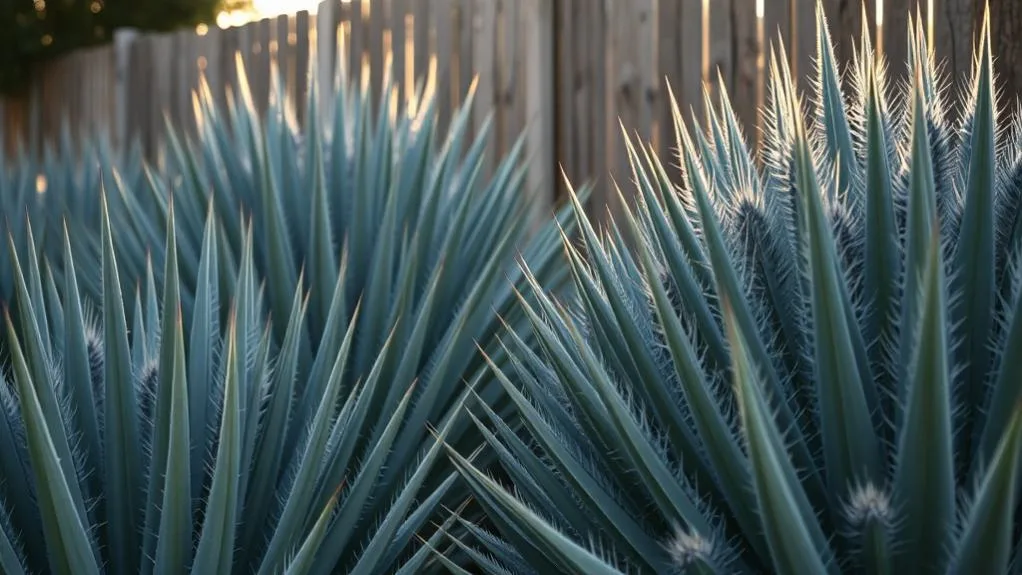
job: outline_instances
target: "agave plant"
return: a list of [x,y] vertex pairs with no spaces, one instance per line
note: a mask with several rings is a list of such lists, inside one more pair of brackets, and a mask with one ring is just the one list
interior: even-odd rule
[[[12,238],[20,250],[26,250],[30,241],[28,221],[34,222],[37,236],[30,239],[57,263],[62,259],[62,231],[65,226],[78,240],[72,246],[77,257],[98,259],[101,252],[99,239],[100,215],[98,199],[105,180],[112,188],[111,169],[104,173],[102,167],[115,165],[115,157],[105,136],[79,142],[72,138],[69,122],[62,123],[61,137],[55,146],[48,142],[40,159],[29,154],[22,148],[13,158],[0,153],[0,233],[5,238]],[[128,148],[122,162],[117,162],[117,190],[135,191],[147,184],[147,169],[142,159],[140,146],[135,145]],[[0,252],[0,301],[10,301],[14,294],[13,264],[8,249]],[[92,281],[83,287],[98,293],[98,269],[83,270]],[[135,271],[135,278],[144,277],[145,262],[143,257],[138,270],[122,270],[126,274]],[[110,198],[115,207],[120,205],[120,197]]]
[[[484,129],[465,151],[470,98],[457,114],[445,139],[439,141],[433,99],[421,84],[415,113],[370,105],[367,86],[350,86],[341,67],[328,131],[313,98],[304,130],[297,126],[279,83],[265,121],[257,113],[243,80],[227,119],[220,115],[206,86],[196,97],[199,140],[194,143],[171,129],[166,162],[124,174],[113,157],[100,152],[80,163],[53,155],[45,193],[23,193],[39,166],[14,166],[0,197],[25,220],[8,224],[7,318],[7,384],[2,384],[4,425],[0,425],[0,500],[3,506],[0,557],[4,572],[373,573],[423,573],[437,566],[427,547],[412,549],[415,537],[443,538],[430,524],[435,510],[465,497],[452,488],[458,478],[430,431],[458,445],[473,441],[474,427],[454,416],[471,393],[488,397],[499,410],[503,393],[477,349],[502,357],[497,334],[528,321],[513,290],[527,285],[515,254],[555,285],[566,279],[556,225],[572,226],[568,209],[530,237],[522,219],[528,210],[518,149],[500,160],[491,178],[479,175],[488,134]],[[92,200],[101,208],[75,213],[72,206]]]
[[[505,255],[519,248],[527,259],[548,261],[560,252],[553,227],[532,237],[522,221],[531,210],[525,197],[521,142],[499,161],[492,174],[480,173],[490,139],[490,123],[469,134],[475,91],[470,91],[445,133],[438,131],[435,95],[428,82],[416,84],[414,103],[400,108],[388,97],[392,89],[391,74],[385,74],[381,101],[373,105],[368,84],[351,83],[343,66],[334,79],[336,96],[325,108],[318,100],[317,74],[309,73],[307,116],[300,126],[279,75],[275,74],[268,110],[260,115],[249,89],[243,61],[237,56],[237,89],[227,88],[227,111],[219,109],[210,87],[203,81],[193,98],[196,117],[195,138],[170,123],[156,164],[144,164],[136,144],[121,161],[103,139],[77,144],[66,129],[57,150],[48,148],[41,162],[27,156],[0,168],[0,231],[14,239],[18,251],[32,245],[56,264],[41,274],[61,286],[62,228],[69,227],[76,257],[88,262],[101,256],[99,198],[104,189],[123,264],[124,290],[134,289],[152,264],[159,278],[170,197],[176,198],[184,315],[189,324],[205,216],[211,203],[218,212],[216,225],[222,230],[220,252],[225,263],[239,261],[246,221],[255,226],[254,242],[256,273],[265,278],[269,310],[285,316],[300,273],[315,288],[310,300],[310,337],[317,342],[332,295],[343,244],[351,265],[345,294],[349,308],[363,291],[374,299],[391,300],[398,290],[398,270],[415,255],[419,263],[409,271],[416,297],[421,296],[438,261],[450,260],[451,289],[441,286],[448,307],[470,291],[498,245]],[[81,266],[79,279],[84,295],[98,297],[102,288],[97,266]],[[0,274],[0,301],[10,301],[14,288],[11,274]],[[380,326],[369,340],[379,343],[386,328]],[[0,265],[10,270],[9,253],[2,253]]]
[[455,448],[449,452],[487,515],[485,523],[464,512],[451,515],[461,531],[445,561],[457,572],[467,558],[489,573],[1006,573],[1021,568],[1017,493],[1022,430],[1020,351],[1022,347],[1022,116],[999,115],[992,70],[988,19],[984,21],[970,90],[962,95],[960,123],[950,124],[944,80],[927,51],[919,16],[909,25],[911,78],[889,89],[885,66],[864,37],[842,83],[822,9],[817,7],[817,70],[812,110],[795,91],[783,55],[773,57],[762,164],[749,152],[725,94],[691,132],[674,105],[682,178],[677,186],[651,149],[629,142],[637,201],[599,234],[576,207],[584,246],[564,240],[579,298],[571,301],[545,294],[541,279],[532,279],[526,308],[540,352],[511,333],[505,343],[513,367],[492,365],[519,412],[504,418],[479,401],[467,405],[486,449],[497,456],[514,488],[504,485]]
[[[16,253],[12,254],[21,325],[4,314],[12,355],[13,387],[1,381],[0,465],[5,479],[0,528],[0,563],[5,573],[196,572],[329,572],[344,559],[355,571],[374,572],[389,565],[420,519],[407,513],[438,449],[433,449],[397,491],[390,512],[379,522],[365,515],[366,503],[408,409],[411,387],[400,391],[401,399],[376,433],[362,433],[372,392],[383,387],[378,371],[355,389],[342,389],[343,373],[348,365],[355,323],[348,323],[336,345],[322,348],[314,375],[303,381],[296,377],[307,302],[300,289],[295,295],[283,347],[272,346],[268,324],[260,321],[250,242],[234,278],[239,288],[223,337],[208,316],[197,332],[205,345],[186,351],[180,301],[177,248],[171,214],[162,302],[136,299],[135,329],[129,332],[109,218],[103,210],[102,301],[94,304],[80,296],[69,236],[65,236],[66,285],[59,301],[32,294]],[[210,217],[201,255],[205,294],[217,280],[216,233]],[[359,524],[371,536],[360,542],[353,532]],[[284,450],[290,435],[298,436],[293,450]],[[65,326],[60,332],[49,331],[50,321]],[[145,292],[157,293],[150,276]]]

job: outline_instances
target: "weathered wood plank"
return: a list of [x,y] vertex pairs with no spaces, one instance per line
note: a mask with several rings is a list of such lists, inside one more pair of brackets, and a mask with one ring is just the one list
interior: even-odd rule
[[[574,184],[583,184],[592,172],[595,164],[603,164],[602,157],[597,163],[595,150],[599,144],[592,131],[594,126],[603,127],[603,122],[593,122],[598,113],[602,117],[603,109],[596,109],[601,105],[604,88],[602,84],[603,55],[602,46],[594,41],[601,32],[598,19],[602,17],[603,11],[588,10],[586,0],[572,0],[570,14],[573,36],[570,56],[574,71],[572,77],[567,79],[571,83],[566,86],[571,126],[568,142],[571,147],[574,164],[569,170],[566,166],[564,171]],[[566,200],[567,186],[559,168],[555,181],[559,189],[558,201]]]
[[370,0],[367,5],[369,9],[369,32],[365,39],[369,58],[369,73],[371,85],[371,92],[374,105],[380,101],[383,81],[385,59],[385,52],[384,37],[386,29],[386,13],[384,0]]
[[816,10],[815,0],[791,0],[792,27],[788,50],[789,61],[792,77],[803,94],[808,94],[812,87],[812,76],[815,72],[814,62],[816,57],[816,28],[815,24]]
[[527,144],[531,160],[526,185],[530,209],[530,224],[534,229],[548,212],[554,189],[554,160],[556,152],[554,136],[554,99],[553,64],[555,56],[554,39],[554,8],[551,2],[544,0],[521,0],[527,30],[531,36],[526,44],[527,93],[528,127]]
[[145,110],[148,106],[149,98],[148,90],[149,86],[146,70],[149,61],[148,54],[148,47],[149,39],[144,36],[139,36],[133,42],[127,57],[128,61],[128,70],[125,90],[127,94],[123,105],[125,116],[125,137],[121,144],[128,146],[133,146],[137,143],[144,154],[146,144],[144,139],[145,123]]
[[175,36],[176,43],[179,50],[175,57],[179,72],[178,83],[174,85],[171,96],[176,112],[176,118],[175,129],[180,136],[190,135],[194,133],[195,125],[191,95],[197,84],[197,40],[194,30],[183,29],[177,32]]
[[[514,145],[525,133],[527,118],[526,64],[524,48],[528,39],[528,32],[526,24],[526,14],[521,4],[512,0],[504,0],[502,16],[508,30],[502,40],[504,53],[502,68],[505,72],[502,78],[502,95],[507,121],[504,131],[504,149],[509,152]],[[555,35],[554,45],[558,41]],[[556,84],[552,89],[556,90]]]
[[[458,105],[462,104],[475,80],[477,70],[473,57],[473,36],[474,12],[475,4],[474,0],[458,0],[457,8],[456,35],[458,39],[457,52],[457,65],[458,75],[457,84],[459,88]],[[474,106],[472,112],[478,108]],[[473,126],[470,121],[469,127]]]
[[882,49],[887,61],[889,78],[893,81],[904,77],[907,72],[908,40],[908,19],[910,11],[914,18],[916,2],[911,0],[884,0],[884,12],[882,18]]
[[762,23],[763,0],[753,0],[755,10],[749,10],[749,0],[732,0],[731,18],[732,32],[734,36],[733,55],[733,63],[727,89],[727,94],[740,124],[747,145],[752,149],[758,149],[758,110],[760,106],[761,68],[764,64],[763,51],[760,41],[760,30]]
[[[221,44],[221,68],[225,83],[222,89],[222,98],[226,105],[228,95],[233,99],[238,95],[240,87],[239,80],[239,68],[238,59],[241,58],[243,63],[250,60],[247,48],[241,35],[243,29],[236,27],[225,29]],[[227,113],[227,107],[223,111]]]
[[298,93],[295,104],[297,114],[303,125],[307,125],[305,120],[307,113],[306,109],[309,96],[309,91],[311,52],[311,36],[312,26],[309,11],[299,11],[294,18],[294,37],[295,43],[293,52],[294,56],[293,62]]
[[473,15],[471,23],[473,72],[478,78],[477,91],[475,96],[473,120],[473,132],[480,138],[487,128],[490,146],[481,163],[481,177],[485,179],[491,175],[494,163],[494,155],[499,152],[499,126],[502,120],[501,114],[502,110],[497,101],[496,95],[500,82],[500,71],[496,56],[496,51],[498,28],[498,0],[473,0]]
[[770,45],[776,45],[779,40],[785,42],[785,47],[790,37],[793,17],[791,12],[792,8],[790,0],[763,0],[763,29],[765,52],[769,58]]
[[389,7],[390,50],[392,54],[393,77],[397,100],[400,107],[404,108],[409,87],[409,82],[407,76],[407,62],[406,41],[407,37],[406,24],[407,7],[406,0],[387,0]]
[[454,58],[457,50],[456,45],[456,39],[453,35],[454,25],[454,9],[453,0],[434,0],[434,5],[436,9],[433,14],[435,35],[434,40],[437,62],[437,94],[437,133],[443,138],[446,134],[451,120],[453,103],[457,101],[457,94],[458,90],[455,84]]
[[[280,14],[273,21],[272,37],[269,43],[271,63],[276,65],[276,74],[279,75],[279,79],[284,96],[293,102],[295,97],[294,84],[291,78],[292,70],[289,57],[290,47],[288,40],[290,32],[290,17],[286,14]],[[278,78],[271,78],[270,85],[272,90]]]
[[[338,42],[338,28],[337,19],[342,17],[341,8],[350,8],[350,4],[341,5],[335,0],[325,0],[318,5],[315,21],[315,60],[318,88],[318,103],[319,109],[325,120],[332,118],[332,107],[326,104],[333,101],[334,91],[334,80],[336,71],[347,54],[339,51]],[[344,64],[350,68],[350,64],[344,59]]]
[[350,4],[350,43],[351,49],[349,55],[349,70],[351,81],[357,86],[361,84],[364,71],[363,62],[367,59],[368,13],[368,0],[353,0]]
[[[562,170],[571,177],[575,177],[579,172],[583,147],[576,137],[575,127],[579,122],[575,101],[576,91],[582,81],[583,63],[576,59],[578,47],[584,44],[584,21],[580,21],[575,11],[578,6],[574,0],[565,0],[557,3],[555,21],[556,55],[555,86],[557,129],[556,137],[558,170]],[[557,178],[555,182],[556,198],[563,197],[566,192],[561,178]]]
[[[844,2],[838,3],[833,15],[828,14],[832,39],[835,45],[836,54],[842,64],[841,67],[842,71],[851,64],[854,52],[858,51],[863,31],[869,32],[871,41],[875,45],[874,19],[875,15],[875,0],[860,0],[856,2]],[[867,19],[863,20],[863,8],[865,9]]]
[[414,83],[425,82],[429,69],[431,55],[434,49],[431,44],[430,35],[431,10],[432,4],[429,0],[418,0],[412,2],[413,34],[414,45],[413,52],[413,67]]
[[[581,136],[593,144],[589,154],[589,168],[586,173],[578,177],[590,181],[594,188],[590,205],[595,211],[605,196],[597,192],[597,186],[601,189],[606,189],[608,182],[608,174],[606,169],[608,156],[606,134],[607,121],[606,116],[611,109],[613,99],[608,98],[608,87],[610,64],[607,57],[608,43],[611,32],[609,13],[605,3],[602,9],[588,9],[588,67],[590,75],[588,84],[593,102],[589,108],[590,115]],[[583,183],[576,179],[575,183]]]
[[271,71],[272,59],[271,48],[273,20],[269,18],[263,18],[257,23],[255,43],[253,47],[253,63],[251,67],[253,71],[252,77],[258,78],[255,83],[256,88],[253,94],[255,105],[260,114],[264,114],[267,110],[271,86]]
[[[622,125],[630,138],[636,135],[644,142],[652,136],[653,117],[660,81],[655,72],[656,4],[650,0],[633,0],[629,2],[612,2],[609,22],[610,36],[608,60],[610,65],[608,74],[607,97],[611,112],[606,116],[607,170],[620,187],[627,188],[632,177],[630,164],[621,132]],[[617,209],[616,191],[608,186],[604,191],[603,203],[614,213]]]
[[971,74],[973,46],[978,40],[979,31],[975,24],[977,20],[973,10],[974,0],[940,0],[935,8],[934,15],[934,47],[938,63],[943,62],[952,81],[957,85],[967,80]]
[[683,6],[681,2],[663,2],[659,7],[658,24],[658,71],[661,82],[661,91],[662,95],[660,105],[656,111],[658,126],[657,153],[662,160],[666,160],[669,156],[671,149],[675,146],[671,116],[670,92],[673,91],[677,97],[680,81],[685,75],[683,68],[686,55],[683,50],[680,24],[679,20]]
[[[709,3],[704,0],[682,0],[678,11],[671,23],[678,31],[677,43],[678,56],[670,71],[671,86],[677,100],[678,108],[685,123],[691,122],[693,112],[702,118],[703,102],[703,85],[710,71],[709,65],[710,61],[708,27],[705,31],[702,24],[710,22],[708,18],[695,18],[693,14],[708,15]],[[679,144],[673,125],[671,129],[672,142],[676,151]],[[667,117],[671,117],[671,108],[664,110]],[[665,98],[665,105],[670,106],[669,99]]]
[[204,66],[200,71],[205,80],[211,97],[218,107],[218,112],[222,114],[227,110],[223,107],[223,87],[226,82],[225,71],[222,67],[223,63],[223,57],[221,52],[223,45],[222,35],[226,32],[218,27],[214,26],[209,28],[205,37],[203,58]]
[[[709,55],[709,66],[707,84],[711,98],[716,102],[719,97],[720,88],[719,82],[722,77],[725,83],[733,81],[736,59],[733,49],[732,39],[735,32],[730,2],[726,1],[714,0],[709,3],[709,37],[708,41]],[[742,10],[748,13],[750,6],[746,5]],[[749,5],[749,0],[743,1]],[[732,0],[740,2],[743,0]]]
[[[502,158],[508,153],[510,146],[510,133],[522,128],[516,125],[516,120],[513,116],[511,89],[514,89],[510,83],[514,80],[516,60],[509,50],[513,50],[512,40],[519,28],[514,3],[507,0],[497,0],[494,5],[493,66],[493,118],[490,130],[490,147],[495,162]],[[551,60],[551,66],[555,66],[555,61]]]
[[170,94],[173,86],[172,67],[174,40],[173,32],[156,36],[150,54],[152,59],[151,68],[153,75],[151,81],[153,86],[152,105],[149,118],[149,132],[147,136],[153,160],[162,166],[166,118],[171,116],[172,99]]

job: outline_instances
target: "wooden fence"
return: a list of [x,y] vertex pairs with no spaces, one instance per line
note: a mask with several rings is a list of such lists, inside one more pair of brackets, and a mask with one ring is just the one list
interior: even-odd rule
[[[388,57],[399,82],[400,99],[431,67],[436,72],[441,130],[476,76],[478,80],[473,122],[475,129],[492,114],[491,159],[503,153],[521,133],[526,133],[532,191],[550,199],[561,188],[560,168],[577,184],[590,179],[606,183],[609,176],[629,177],[618,122],[654,144],[662,158],[673,163],[673,134],[666,88],[668,80],[684,111],[703,109],[703,82],[714,96],[723,80],[750,139],[756,141],[768,46],[781,34],[796,74],[805,87],[815,48],[814,17],[817,0],[349,0],[326,0],[315,14],[301,12],[224,29],[213,26],[164,34],[141,34],[120,30],[113,44],[71,54],[44,67],[25,98],[0,100],[7,152],[14,150],[18,141],[34,153],[59,136],[62,118],[67,118],[73,137],[104,131],[116,146],[138,137],[150,158],[158,153],[165,111],[179,127],[192,125],[191,93],[204,73],[217,99],[235,82],[234,55],[243,56],[257,106],[266,106],[272,62],[279,66],[301,121],[306,87],[303,72],[311,62],[328,78],[338,58],[346,58],[354,78],[364,73],[377,91]],[[889,58],[893,74],[904,73],[907,16],[915,0],[820,0],[827,13],[840,60],[847,60],[864,24]],[[937,55],[954,75],[968,72],[973,36],[972,0],[918,0]],[[322,82],[323,96],[329,96],[330,82]]]

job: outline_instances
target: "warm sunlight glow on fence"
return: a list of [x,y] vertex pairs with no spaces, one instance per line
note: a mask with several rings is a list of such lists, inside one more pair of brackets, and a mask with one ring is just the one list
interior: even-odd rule
[[[283,14],[292,14],[302,11],[307,11],[311,14],[316,14],[322,0],[252,0],[251,7],[241,10],[237,10],[229,12],[225,11],[217,15],[217,25],[221,28],[225,28],[244,25],[251,21],[273,17]],[[341,0],[341,3],[346,3],[350,0]]]
[[875,9],[876,42],[878,55],[883,53],[883,32],[884,10],[884,0],[876,0]]
[[319,4],[319,0],[253,0],[253,10],[261,16],[273,16],[284,13],[293,13],[307,9],[310,13],[315,13]]
[[934,33],[934,5],[933,0],[927,0],[927,28],[928,50],[933,51]]
[[703,0],[702,5],[702,51],[701,74],[703,83],[709,81],[710,65],[709,51],[710,41],[709,37],[710,11],[709,0]]

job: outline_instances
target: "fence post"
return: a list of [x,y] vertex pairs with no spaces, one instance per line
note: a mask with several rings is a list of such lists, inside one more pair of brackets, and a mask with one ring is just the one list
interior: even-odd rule
[[493,158],[500,153],[499,129],[501,109],[495,96],[496,91],[499,87],[499,73],[496,64],[496,48],[498,25],[497,21],[498,9],[496,0],[476,0],[472,10],[473,17],[469,27],[464,33],[473,35],[472,47],[473,51],[472,57],[474,68],[471,72],[477,79],[473,118],[474,122],[474,132],[477,138],[481,136],[485,126],[489,121],[488,138],[490,142],[489,151],[481,160],[481,176],[488,179],[493,173],[493,167],[499,162]]
[[554,195],[554,170],[557,163],[555,135],[555,123],[554,64],[556,56],[554,29],[554,2],[550,0],[525,0],[523,4],[524,23],[529,37],[526,43],[526,59],[524,68],[526,72],[527,151],[529,164],[528,168],[527,193],[530,198],[530,226],[534,229],[548,214]]
[[602,137],[606,138],[606,167],[600,177],[609,176],[600,187],[600,195],[593,199],[592,212],[601,221],[609,214],[619,216],[620,205],[615,184],[630,192],[632,172],[621,126],[626,130],[628,139],[637,136],[643,142],[651,140],[653,133],[653,112],[657,99],[660,82],[657,72],[657,4],[652,0],[608,0],[604,3],[606,7],[609,50],[607,54],[606,103],[608,108],[605,127]]
[[123,28],[115,31],[114,36],[115,81],[114,92],[114,125],[111,131],[113,139],[112,145],[114,150],[118,150],[126,157],[130,148],[128,122],[131,112],[130,108],[131,104],[129,96],[131,80],[130,73],[131,51],[139,32],[135,29]]
[[329,105],[333,98],[335,71],[335,63],[337,56],[337,27],[336,12],[339,8],[337,0],[325,0],[319,4],[316,16],[317,37],[316,56],[315,62],[319,94],[319,113],[324,118],[332,116],[333,107]]

